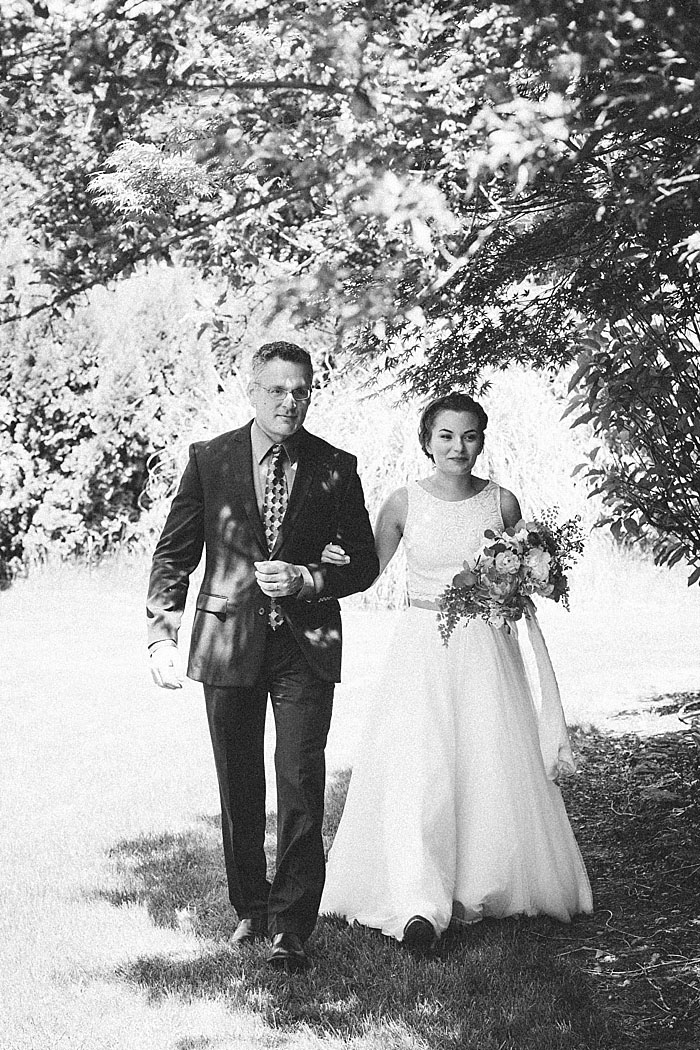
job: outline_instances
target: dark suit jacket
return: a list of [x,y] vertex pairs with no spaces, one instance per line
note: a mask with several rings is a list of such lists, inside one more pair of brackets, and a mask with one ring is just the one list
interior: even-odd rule
[[[342,635],[338,598],[367,589],[380,572],[355,457],[302,429],[299,434],[297,471],[285,517],[274,549],[269,555],[255,497],[249,422],[244,427],[192,445],[188,463],[154,554],[147,605],[149,643],[163,639],[176,640],[191,576],[205,550],[205,573],[197,600],[187,674],[195,680],[218,686],[251,685],[263,666],[269,602],[256,582],[253,562],[271,558],[309,566],[316,585],[316,595],[308,601],[291,596],[280,600],[284,616],[312,668],[325,680],[340,681]],[[337,540],[351,557],[348,566],[329,566],[319,561],[325,543]]]

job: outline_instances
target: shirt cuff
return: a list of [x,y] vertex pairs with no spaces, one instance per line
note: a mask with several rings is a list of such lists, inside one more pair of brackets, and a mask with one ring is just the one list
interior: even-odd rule
[[302,576],[303,582],[301,589],[296,593],[296,598],[301,599],[307,599],[313,597],[316,592],[313,577],[308,567],[304,565],[295,566],[300,570]]

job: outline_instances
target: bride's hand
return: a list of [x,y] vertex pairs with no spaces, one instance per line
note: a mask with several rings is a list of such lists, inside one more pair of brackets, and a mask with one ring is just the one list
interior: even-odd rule
[[346,565],[350,563],[350,558],[339,544],[329,543],[324,548],[321,557],[321,562],[336,565]]

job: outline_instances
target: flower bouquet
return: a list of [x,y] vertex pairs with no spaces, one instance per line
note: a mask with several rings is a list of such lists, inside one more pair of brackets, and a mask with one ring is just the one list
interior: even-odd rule
[[555,508],[543,512],[538,520],[522,521],[498,534],[491,530],[484,531],[486,543],[464,563],[464,568],[439,597],[438,627],[445,646],[458,623],[480,617],[493,627],[506,626],[524,615],[532,596],[536,594],[561,602],[568,609],[569,586],[567,572],[583,550],[583,535],[578,516],[558,524]]

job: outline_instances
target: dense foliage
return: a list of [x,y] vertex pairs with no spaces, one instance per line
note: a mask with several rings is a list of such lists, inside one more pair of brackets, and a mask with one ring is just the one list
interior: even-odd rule
[[[423,394],[478,382],[485,368],[515,361],[556,368],[577,358],[587,335],[619,348],[618,325],[627,324],[624,353],[641,354],[650,375],[679,353],[692,363],[697,355],[700,141],[700,15],[688,0],[520,0],[510,3],[445,0],[366,0],[357,3],[227,0],[110,0],[49,10],[41,3],[11,0],[3,26],[5,216],[25,230],[23,262],[8,274],[5,305],[8,318],[62,305],[84,289],[127,274],[147,260],[177,257],[240,288],[254,281],[262,268],[278,273],[278,303],[295,310],[298,325],[336,317],[339,342]],[[588,389],[589,421],[612,452],[597,463],[613,523],[632,519],[666,557],[700,558],[700,498],[691,459],[662,459],[687,494],[681,513],[659,516],[657,505],[670,491],[658,470],[671,394],[662,385],[643,393],[599,385],[595,397]],[[643,418],[648,441],[634,464],[647,475],[630,504],[629,461],[606,415],[605,403],[621,422]],[[690,397],[698,387],[692,367],[681,382]],[[646,338],[662,323],[663,341]]]
[[700,523],[700,496],[697,477],[700,460],[700,423],[698,419],[698,392],[700,388],[700,360],[697,349],[700,332],[694,324],[690,333],[675,329],[674,319],[655,318],[649,326],[637,317],[633,322],[620,321],[604,334],[592,332],[584,341],[578,368],[571,379],[572,396],[568,412],[581,411],[578,420],[591,426],[599,442],[591,447],[586,475],[593,493],[601,497],[604,512],[599,524],[609,524],[614,537],[632,542],[642,538],[651,543],[656,563],[672,565],[689,556],[696,564],[688,582],[700,581],[700,545],[696,531]]
[[157,460],[172,444],[186,420],[200,411],[217,386],[207,344],[196,342],[194,333],[184,338],[180,330],[182,310],[151,292],[143,299],[132,284],[120,297],[78,312],[71,322],[35,323],[5,330],[0,345],[0,582],[8,582],[27,562],[40,560],[50,552],[65,557],[78,554],[91,558],[140,538],[153,487],[148,481],[164,474]]

